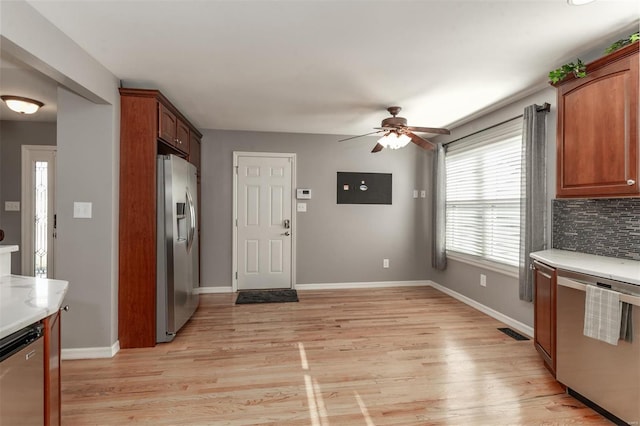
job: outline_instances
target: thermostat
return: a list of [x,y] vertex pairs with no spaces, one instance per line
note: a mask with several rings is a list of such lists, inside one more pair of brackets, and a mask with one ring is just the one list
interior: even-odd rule
[[297,189],[297,199],[311,199],[311,189]]

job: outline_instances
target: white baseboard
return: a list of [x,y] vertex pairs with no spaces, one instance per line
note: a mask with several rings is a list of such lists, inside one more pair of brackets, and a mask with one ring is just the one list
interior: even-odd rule
[[[301,291],[308,290],[348,289],[367,288],[409,287],[420,286],[429,286],[429,281],[381,281],[379,282],[359,282],[337,283],[300,284],[295,285],[294,288]],[[199,294],[233,293],[232,287],[228,286],[217,286],[215,287],[199,287],[197,290]]]
[[198,294],[211,294],[228,293],[232,293],[232,287],[228,286],[223,287],[221,286],[217,286],[215,287],[199,287],[197,290]]
[[507,325],[531,338],[534,334],[533,328],[523,323],[505,315],[470,298],[430,280],[429,285],[434,288],[466,304]]
[[295,289],[300,291],[311,290],[358,289],[361,288],[379,288],[402,287],[430,286],[428,281],[379,281],[377,282],[358,282],[336,283],[301,284],[296,284]]
[[77,348],[65,349],[61,349],[61,359],[64,360],[91,359],[104,358],[112,358],[120,350],[119,341],[117,341],[110,347]]

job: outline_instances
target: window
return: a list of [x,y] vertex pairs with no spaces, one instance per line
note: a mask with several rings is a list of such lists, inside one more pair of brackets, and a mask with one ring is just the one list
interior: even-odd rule
[[465,138],[446,147],[446,242],[448,251],[476,256],[482,259],[517,267],[519,260],[521,176],[522,119],[508,122]]

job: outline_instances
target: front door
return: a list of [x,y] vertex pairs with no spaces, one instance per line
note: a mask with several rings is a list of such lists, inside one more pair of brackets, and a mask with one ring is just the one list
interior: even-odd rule
[[284,154],[272,154],[252,155],[248,153],[236,156],[237,245],[237,286],[238,290],[292,288],[292,166],[293,156]]

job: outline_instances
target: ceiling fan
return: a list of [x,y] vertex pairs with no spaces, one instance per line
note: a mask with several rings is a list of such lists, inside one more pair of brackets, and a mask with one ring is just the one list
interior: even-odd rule
[[398,106],[393,106],[386,109],[392,116],[383,120],[380,127],[375,127],[376,131],[361,135],[347,138],[340,140],[340,142],[361,137],[380,133],[384,133],[371,152],[374,153],[378,152],[385,148],[397,149],[406,146],[410,141],[425,149],[433,149],[435,144],[428,140],[415,134],[414,132],[441,134],[450,134],[450,130],[443,128],[436,128],[408,126],[406,118],[396,116],[402,108]]

